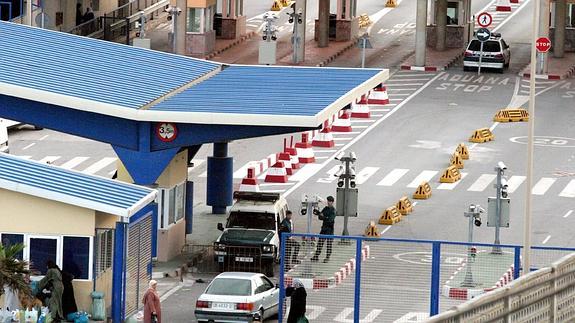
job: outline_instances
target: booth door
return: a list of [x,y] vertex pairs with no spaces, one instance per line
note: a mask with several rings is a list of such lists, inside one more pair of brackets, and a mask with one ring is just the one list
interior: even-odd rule
[[127,241],[126,275],[125,308],[125,316],[129,317],[143,307],[141,300],[148,286],[148,283],[151,278],[152,238],[152,218],[151,214],[141,219],[135,223],[131,223],[128,228]]

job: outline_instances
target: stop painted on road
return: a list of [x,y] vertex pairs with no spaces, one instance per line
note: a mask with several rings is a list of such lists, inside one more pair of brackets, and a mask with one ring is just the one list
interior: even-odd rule
[[[405,253],[395,254],[393,257],[398,260],[413,264],[430,265],[432,261],[432,252],[407,252]],[[459,266],[463,263],[467,256],[466,254],[453,253],[449,252],[441,252],[441,262],[443,266]]]

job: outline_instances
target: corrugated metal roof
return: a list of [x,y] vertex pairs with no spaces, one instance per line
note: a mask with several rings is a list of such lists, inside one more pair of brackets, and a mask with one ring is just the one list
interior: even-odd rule
[[37,162],[6,154],[0,153],[0,188],[87,208],[96,210],[120,216],[129,217],[154,200],[157,194],[156,190],[105,178],[65,169],[55,166]]
[[388,79],[389,70],[371,69],[285,67],[223,65],[210,62],[25,26],[0,21],[0,94],[101,114],[139,121],[234,125],[305,127],[316,127],[351,102]]
[[98,40],[42,29],[0,21],[0,90],[3,84],[17,86],[125,107],[138,108],[212,71],[219,69],[221,65],[212,62]]

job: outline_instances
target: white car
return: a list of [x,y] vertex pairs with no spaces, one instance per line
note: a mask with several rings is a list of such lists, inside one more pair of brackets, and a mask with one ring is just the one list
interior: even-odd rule
[[[510,50],[508,45],[501,37],[500,33],[492,33],[491,38],[483,43],[483,54],[481,60],[481,68],[489,68],[496,69],[501,73],[509,66],[510,58]],[[479,62],[481,43],[478,39],[474,39],[469,43],[465,52],[463,61],[464,65],[464,71],[468,71],[479,66]]]
[[279,288],[268,278],[264,274],[241,272],[224,272],[213,279],[204,292],[198,299],[196,303],[195,315],[198,322],[253,322],[254,318],[258,313],[262,321],[277,314],[278,310],[279,296]]

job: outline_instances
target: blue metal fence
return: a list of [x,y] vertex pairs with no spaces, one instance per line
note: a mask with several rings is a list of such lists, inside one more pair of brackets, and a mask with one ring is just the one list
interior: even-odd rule
[[[336,321],[343,322],[378,322],[411,321],[431,316],[496,288],[507,284],[520,275],[522,247],[517,245],[500,245],[502,253],[492,253],[493,244],[419,240],[332,236],[318,235],[293,234],[282,236],[281,247],[279,323],[287,321],[289,301],[284,290],[292,284],[294,279],[301,280],[307,290],[308,320],[320,322]],[[548,266],[565,255],[575,252],[575,248],[532,247],[532,270]],[[333,252],[325,263],[322,257],[317,257],[317,261],[312,261],[320,238],[333,242]],[[320,254],[325,256],[328,248],[324,247]],[[297,243],[301,251],[295,255]]]

